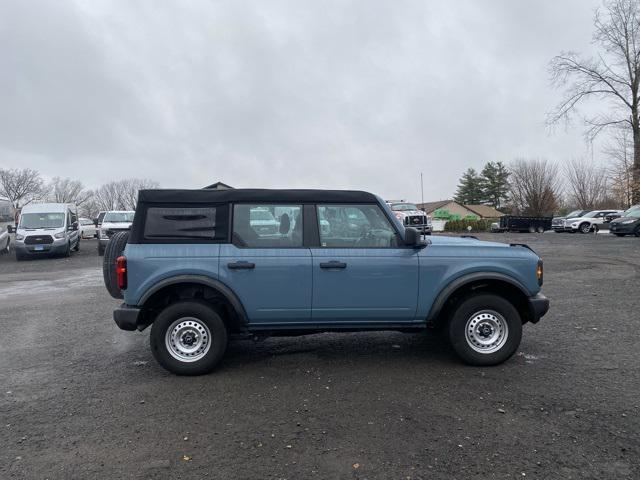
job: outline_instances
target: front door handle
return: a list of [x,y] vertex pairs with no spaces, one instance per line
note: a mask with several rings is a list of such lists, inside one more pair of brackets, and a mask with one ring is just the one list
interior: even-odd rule
[[232,262],[227,264],[228,268],[231,270],[252,269],[256,268],[255,267],[255,263],[243,261],[240,261],[236,262]]
[[319,264],[320,268],[327,269],[345,269],[347,266],[347,264],[343,262],[337,261],[331,261],[327,262],[322,262]]

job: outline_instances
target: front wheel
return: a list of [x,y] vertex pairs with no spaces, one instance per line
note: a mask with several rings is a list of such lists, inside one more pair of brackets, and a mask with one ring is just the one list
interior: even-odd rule
[[151,350],[158,363],[167,370],[178,375],[199,375],[211,372],[220,361],[226,350],[228,338],[226,326],[218,312],[206,303],[194,301],[182,301],[166,307],[158,316],[152,326],[150,337]]
[[586,234],[590,232],[592,227],[591,226],[590,224],[585,222],[586,223],[582,223],[579,227],[580,232],[584,234]]
[[520,343],[522,334],[522,324],[520,315],[513,305],[503,297],[497,295],[478,293],[467,297],[459,304],[452,314],[449,324],[449,339],[456,353],[469,365],[483,366],[497,365],[505,361],[515,353]]

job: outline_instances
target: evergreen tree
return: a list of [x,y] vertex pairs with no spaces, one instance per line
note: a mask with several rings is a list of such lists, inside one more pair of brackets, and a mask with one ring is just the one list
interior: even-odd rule
[[500,162],[488,162],[484,167],[480,175],[480,181],[482,193],[482,203],[490,205],[498,209],[508,199],[509,186],[508,181],[509,173],[506,167]]
[[457,189],[455,197],[454,196],[455,201],[463,205],[468,204],[477,204],[482,203],[483,198],[482,179],[473,168],[469,168],[463,175],[460,180]]

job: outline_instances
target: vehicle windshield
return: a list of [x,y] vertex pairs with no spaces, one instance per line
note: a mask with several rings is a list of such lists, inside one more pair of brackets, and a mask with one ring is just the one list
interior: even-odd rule
[[413,204],[404,203],[402,204],[394,204],[391,206],[392,210],[399,211],[407,211],[418,210],[417,206]]
[[64,226],[65,222],[65,214],[58,212],[51,212],[49,213],[25,213],[20,216],[19,228],[30,229],[36,229],[59,228]]
[[251,210],[250,213],[250,220],[259,221],[270,221],[274,220],[274,218],[272,214],[267,210]]
[[110,223],[129,223],[133,222],[135,212],[109,212],[104,215],[103,222]]
[[599,212],[600,211],[592,211],[583,215],[583,217],[590,218],[595,218]]
[[581,210],[575,210],[577,211],[573,211],[567,214],[566,218],[571,218],[580,217],[583,211]]
[[636,208],[631,208],[623,213],[623,216],[626,217],[635,217],[640,218],[640,207],[634,207]]

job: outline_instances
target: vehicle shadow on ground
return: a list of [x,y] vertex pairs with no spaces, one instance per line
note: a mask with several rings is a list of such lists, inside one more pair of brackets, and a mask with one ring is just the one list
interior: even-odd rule
[[382,361],[401,361],[404,365],[409,358],[412,362],[423,361],[431,363],[450,363],[456,361],[455,354],[443,335],[432,332],[425,333],[371,332],[361,332],[357,333],[323,333],[305,336],[268,338],[262,341],[244,340],[230,342],[224,358],[217,370],[221,373],[225,370],[248,366],[257,363],[261,364],[279,362],[288,363],[289,360],[300,361],[305,357],[332,363],[343,363],[351,366],[355,363],[367,364]]

